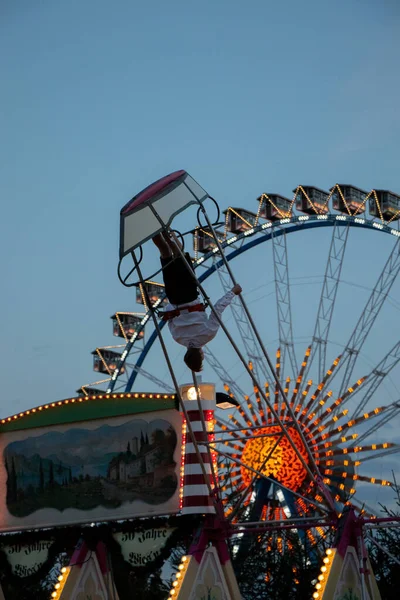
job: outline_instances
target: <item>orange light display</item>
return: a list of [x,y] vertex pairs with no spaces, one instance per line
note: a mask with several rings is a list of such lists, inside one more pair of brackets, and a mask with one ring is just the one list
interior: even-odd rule
[[[294,427],[288,404],[265,383],[265,394],[261,395],[258,386],[254,388],[255,397],[245,396],[235,414],[216,420],[223,434],[224,457],[219,459],[219,479],[223,484],[223,500],[226,516],[235,510],[233,520],[247,517],[246,510],[259,492],[261,510],[258,518],[263,521],[285,519],[288,513],[303,516],[314,510],[312,502],[323,503],[324,498],[319,487],[306,471],[305,464],[314,470],[310,462],[311,453],[325,485],[329,487],[335,502],[346,503],[355,492],[354,481],[362,481],[383,486],[393,485],[390,481],[364,475],[355,471],[363,462],[363,453],[390,451],[391,443],[387,442],[364,445],[353,445],[359,434],[351,431],[357,427],[391,409],[391,405],[376,408],[344,422],[349,409],[338,410],[365,381],[365,377],[358,378],[340,397],[329,400],[334,394],[327,387],[341,357],[336,358],[320,382],[313,388],[313,381],[308,379],[303,391],[299,392],[310,352],[308,346],[289,403],[298,427]],[[276,481],[290,491],[309,499],[310,504],[297,497],[289,507],[285,496],[280,498],[273,486],[255,486],[259,478],[257,472]],[[243,507],[240,512],[235,505],[238,492],[242,500]],[[307,536],[312,545],[316,540],[312,533],[308,531]],[[289,395],[290,382],[286,379],[285,396]],[[278,417],[285,429],[287,435],[282,437],[282,428],[277,421]],[[282,358],[278,349],[277,362]],[[357,462],[351,457],[357,452]],[[230,387],[226,385],[225,390],[231,393]],[[317,532],[323,538],[323,529]],[[366,461],[372,457],[367,454]]]
[[[280,426],[274,426],[258,430],[257,436],[268,434],[276,434],[269,437],[255,437],[247,441],[242,453],[242,462],[267,476],[272,476],[283,485],[295,491],[301,486],[306,476],[306,472],[299,458],[286,437],[282,437],[271,455],[263,467],[263,464],[273,449],[282,432]],[[299,434],[296,429],[289,427],[288,432],[303,458],[308,464],[308,455]],[[245,486],[249,485],[255,474],[242,465],[241,469],[241,473]]]

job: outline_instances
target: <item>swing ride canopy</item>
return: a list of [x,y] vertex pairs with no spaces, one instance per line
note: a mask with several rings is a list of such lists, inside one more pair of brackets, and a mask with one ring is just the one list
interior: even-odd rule
[[171,224],[175,216],[192,204],[202,203],[208,196],[207,192],[184,170],[180,170],[163,177],[144,189],[130,200],[122,209],[120,213],[120,260],[126,255]]

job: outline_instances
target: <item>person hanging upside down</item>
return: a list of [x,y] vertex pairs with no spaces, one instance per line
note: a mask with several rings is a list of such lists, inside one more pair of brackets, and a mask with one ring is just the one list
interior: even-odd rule
[[[156,235],[152,240],[159,250],[166,295],[169,301],[162,318],[168,322],[169,329],[175,341],[187,348],[184,358],[186,364],[192,371],[201,372],[204,355],[202,348],[216,336],[220,324],[213,312],[208,316],[205,310],[205,306],[199,299],[196,279],[191,275],[175,241],[164,232]],[[217,301],[214,307],[216,312],[220,318],[225,309],[232,301],[234,297],[242,292],[241,286],[237,284]],[[185,252],[185,257],[189,265],[193,268],[189,254]]]

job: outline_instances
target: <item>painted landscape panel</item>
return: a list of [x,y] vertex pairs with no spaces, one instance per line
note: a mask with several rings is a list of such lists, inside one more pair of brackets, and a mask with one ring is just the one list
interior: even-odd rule
[[[32,430],[25,438],[9,442],[3,449],[3,464],[6,474],[5,500],[7,511],[14,517],[23,521],[43,509],[54,509],[62,513],[71,509],[86,512],[88,522],[99,514],[99,508],[107,509],[104,518],[120,518],[136,514],[135,506],[139,501],[143,513],[143,504],[147,505],[151,514],[163,513],[156,508],[164,509],[169,500],[177,498],[178,481],[176,459],[179,433],[175,424],[160,417],[147,422],[138,415],[123,422],[101,424],[97,427],[85,427],[85,422],[75,426],[55,428],[34,435]],[[84,513],[78,521],[86,521]]]

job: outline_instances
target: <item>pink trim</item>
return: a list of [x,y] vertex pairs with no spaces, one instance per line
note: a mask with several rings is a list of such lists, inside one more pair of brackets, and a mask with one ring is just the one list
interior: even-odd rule
[[163,190],[167,186],[186,174],[186,170],[180,170],[163,177],[147,187],[136,195],[136,196],[123,207],[121,211],[121,215],[125,215],[145,202],[149,200],[154,196]]
[[[337,544],[337,550],[340,556],[344,558],[348,546],[353,546],[357,549],[357,545],[356,536],[358,531],[360,527],[360,523],[357,522],[357,519],[353,508],[351,507],[346,516],[341,519],[345,519],[341,533],[340,537]],[[339,530],[340,528],[340,522],[339,524]]]
[[87,554],[88,550],[88,548],[86,544],[82,539],[77,545],[72,556],[70,561],[69,566],[77,566],[81,567]]
[[226,541],[228,533],[223,523],[215,517],[208,517],[205,522],[199,536],[189,549],[189,555],[195,556],[194,557],[199,564],[203,556],[204,552],[210,541],[216,549],[222,566],[226,564],[230,559],[229,550]]
[[199,535],[196,539],[192,545],[189,550],[189,555],[193,556],[199,565],[209,541],[209,537],[208,534],[203,527]]
[[96,548],[96,554],[100,568],[101,571],[103,575],[107,573],[109,569],[108,570],[107,555],[107,550],[105,544],[101,541],[99,541]]
[[230,557],[228,547],[226,542],[225,535],[221,530],[218,530],[218,534],[219,538],[216,542],[217,551],[222,565],[225,565],[229,560],[230,562]]

